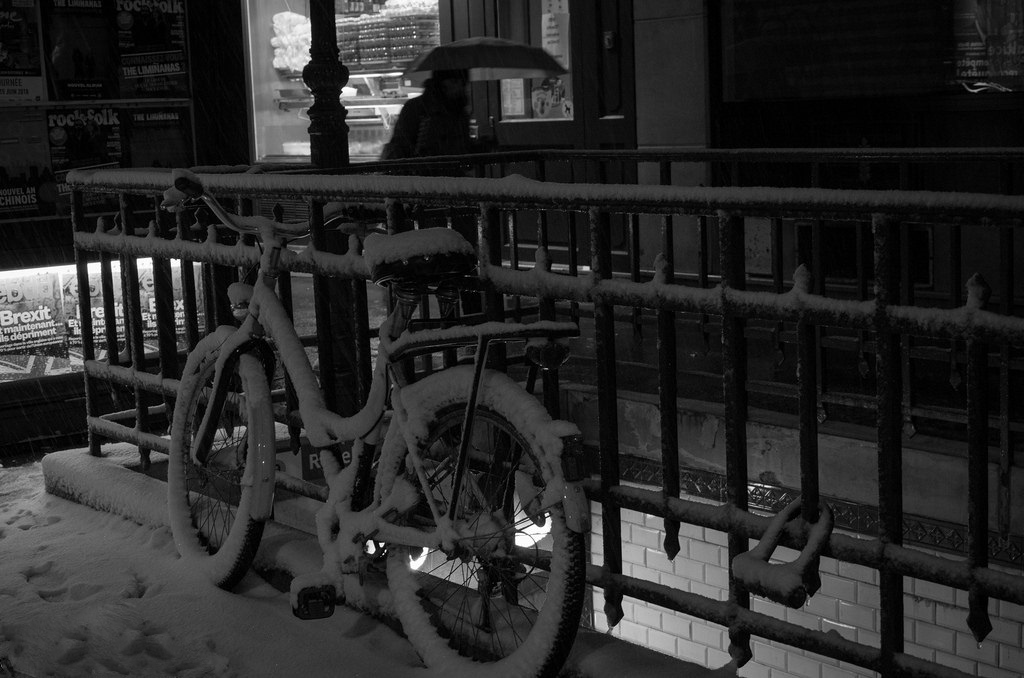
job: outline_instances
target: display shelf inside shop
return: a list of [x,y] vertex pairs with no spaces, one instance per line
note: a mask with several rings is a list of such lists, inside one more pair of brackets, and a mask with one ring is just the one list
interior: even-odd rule
[[[351,73],[347,84],[342,92],[341,103],[348,109],[361,109],[386,107],[390,113],[396,113],[405,102],[421,93],[423,88],[415,87],[406,87],[402,84],[401,71],[382,72]],[[292,110],[309,108],[313,101],[311,91],[302,84],[301,75],[288,73],[288,79],[295,87],[277,89],[276,104],[280,110]]]

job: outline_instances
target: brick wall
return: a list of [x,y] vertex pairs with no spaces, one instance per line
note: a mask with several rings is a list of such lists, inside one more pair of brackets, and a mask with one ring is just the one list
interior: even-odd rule
[[[979,647],[967,627],[967,593],[909,577],[905,582],[905,652],[984,678],[1021,678],[1024,674],[1024,607],[990,599],[993,632]],[[622,510],[623,574],[721,600],[728,599],[728,557],[725,533],[684,524],[680,528],[681,551],[671,562],[661,549],[663,534],[662,519],[629,510]],[[835,631],[856,642],[878,647],[878,572],[873,569],[825,558],[821,559],[822,589],[797,611],[752,595],[751,608],[814,630]],[[624,617],[611,634],[679,658],[714,668],[728,663],[728,635],[724,627],[626,597],[623,603]],[[879,674],[850,664],[754,637],[752,641],[753,659],[738,673],[745,678],[862,678]],[[601,507],[595,504],[592,557],[595,564],[602,564]],[[602,590],[594,589],[595,628],[608,631]],[[791,560],[796,552],[780,547],[774,555],[781,560]]]

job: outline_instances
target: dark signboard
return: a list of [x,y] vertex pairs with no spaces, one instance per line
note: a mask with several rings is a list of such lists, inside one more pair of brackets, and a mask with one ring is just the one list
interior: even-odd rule
[[950,0],[860,0],[856,3],[843,0],[726,0],[722,3],[723,93],[726,101],[808,98],[821,99],[847,97],[886,96],[935,92],[950,88],[952,49],[952,13]]

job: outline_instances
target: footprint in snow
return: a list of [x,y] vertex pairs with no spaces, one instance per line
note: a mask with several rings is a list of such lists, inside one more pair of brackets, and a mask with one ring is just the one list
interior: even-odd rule
[[77,638],[70,638],[66,637],[58,641],[55,651],[55,660],[58,664],[67,665],[78,663],[86,657],[88,652],[88,646],[86,642]]
[[167,660],[175,655],[168,649],[171,639],[167,633],[157,630],[146,631],[135,629],[127,629],[122,635],[125,641],[121,648],[122,653],[129,656],[144,654],[157,659]]
[[81,582],[66,586],[60,586],[52,589],[44,590],[42,589],[38,591],[40,597],[48,602],[61,602],[66,600],[75,601],[79,601],[87,599],[95,595],[104,589],[101,585]]
[[144,597],[150,588],[147,582],[135,572],[129,572],[130,578],[120,593],[121,597],[127,599],[140,598]]
[[52,582],[56,576],[56,580],[63,580],[56,573],[52,573],[54,562],[53,560],[48,560],[41,563],[30,566],[20,571],[20,574],[25,577],[27,583],[35,583],[44,578]]
[[61,521],[59,516],[52,515],[43,517],[39,517],[29,512],[25,512],[15,520],[16,524],[9,520],[7,525],[11,525],[21,530],[25,531],[41,527],[53,525]]
[[27,515],[31,516],[32,515],[29,510],[25,509],[19,509],[14,515],[10,517],[5,521],[5,525],[9,526],[13,525]]
[[46,602],[80,601],[91,597],[102,591],[103,587],[97,584],[82,582],[68,583],[67,579],[64,574],[54,567],[54,561],[48,560],[41,563],[24,568],[21,572],[27,582],[36,588],[37,595]]

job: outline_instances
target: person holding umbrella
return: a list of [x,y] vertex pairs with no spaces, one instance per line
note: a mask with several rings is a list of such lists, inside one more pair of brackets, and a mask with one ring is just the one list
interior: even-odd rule
[[440,155],[461,155],[476,150],[469,131],[468,92],[468,75],[465,69],[435,70],[430,78],[425,81],[423,93],[405,104],[401,110],[390,140],[383,149],[382,160],[402,159]]
[[472,140],[469,133],[468,82],[520,78],[537,78],[563,74],[567,70],[542,48],[495,37],[479,36],[442,44],[418,56],[402,75],[414,83],[426,77],[424,93],[403,106],[389,143],[385,147],[381,159],[400,159],[442,155],[459,155],[485,149]]

